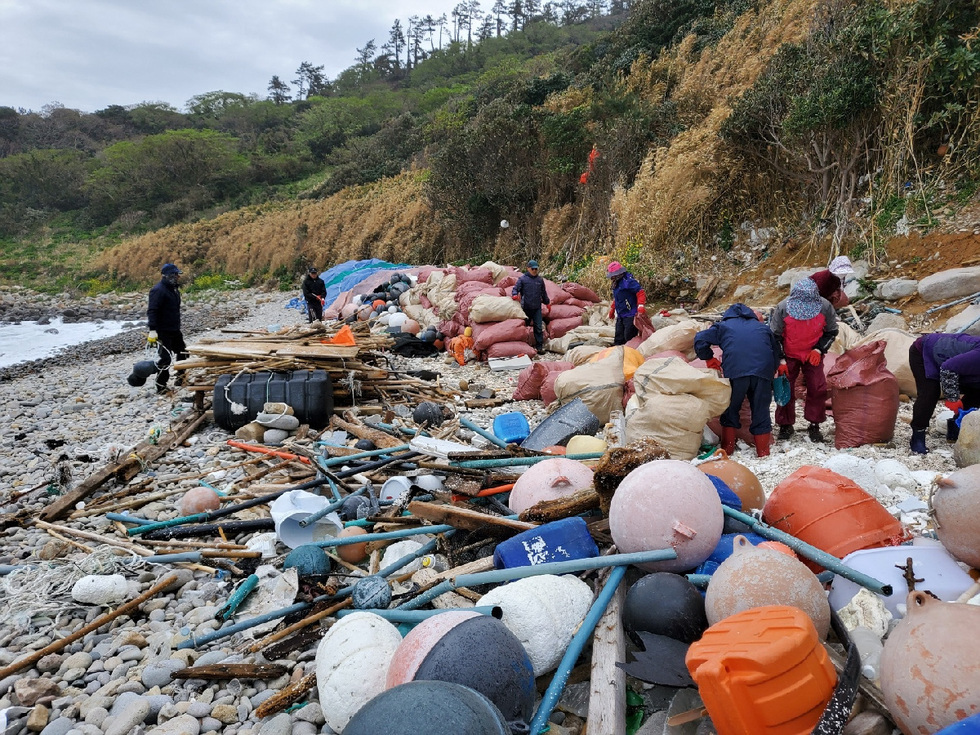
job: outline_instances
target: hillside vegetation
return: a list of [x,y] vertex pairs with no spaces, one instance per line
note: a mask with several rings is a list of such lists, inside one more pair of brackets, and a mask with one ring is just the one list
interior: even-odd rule
[[362,61],[302,101],[255,100],[228,93],[201,95],[182,113],[151,105],[86,114],[56,108],[44,115],[0,110],[0,229],[9,244],[0,275],[23,280],[22,259],[31,254],[51,284],[70,278],[88,289],[150,281],[163,261],[175,260],[201,278],[227,274],[250,282],[293,282],[304,264],[368,257],[415,263],[538,257],[546,269],[597,283],[605,260],[618,257],[665,297],[707,272],[746,268],[785,246],[808,244],[822,259],[838,252],[878,259],[896,232],[929,232],[946,215],[974,200],[980,173],[980,59],[977,4],[970,0],[642,0],[615,4],[616,13],[558,19],[547,15],[516,17],[509,33],[453,42],[406,67],[384,55]]

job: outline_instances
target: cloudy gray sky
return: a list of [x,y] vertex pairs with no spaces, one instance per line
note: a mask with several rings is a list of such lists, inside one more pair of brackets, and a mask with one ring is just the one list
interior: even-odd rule
[[[113,104],[130,105],[145,101],[164,101],[182,110],[187,100],[200,93],[219,90],[266,96],[268,83],[274,74],[289,84],[302,61],[324,66],[324,72],[330,79],[355,62],[356,49],[373,37],[379,47],[386,42],[393,20],[400,18],[404,27],[409,16],[448,13],[459,0],[0,0],[0,106],[38,110],[52,102],[91,113]],[[486,0],[484,11],[493,4]]]

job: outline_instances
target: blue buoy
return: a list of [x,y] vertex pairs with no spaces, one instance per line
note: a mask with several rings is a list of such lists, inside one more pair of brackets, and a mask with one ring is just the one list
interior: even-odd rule
[[283,563],[283,569],[296,568],[298,577],[323,576],[328,575],[331,571],[331,561],[322,547],[310,544],[298,546],[288,554]]

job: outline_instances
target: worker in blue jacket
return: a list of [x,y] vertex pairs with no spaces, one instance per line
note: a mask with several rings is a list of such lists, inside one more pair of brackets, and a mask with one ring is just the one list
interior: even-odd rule
[[646,299],[645,290],[631,273],[617,261],[613,261],[607,267],[607,277],[611,280],[613,297],[609,312],[609,319],[615,318],[615,324],[614,345],[624,345],[640,333],[634,322],[638,314],[645,314],[645,303]]
[[527,270],[520,277],[512,290],[512,297],[515,301],[519,301],[526,318],[526,322],[533,327],[535,346],[538,352],[543,351],[543,311],[550,303],[544,280],[539,274],[539,263],[535,260],[529,260],[527,266]]
[[[959,333],[932,333],[918,337],[909,348],[909,363],[916,385],[916,396],[912,411],[910,448],[913,453],[924,454],[928,452],[925,441],[929,422],[940,398],[944,398],[946,407],[958,415],[961,410],[980,407],[980,337]],[[947,438],[954,442],[958,437],[958,427],[954,424],[949,427]]]
[[[772,425],[770,409],[773,393],[773,381],[781,355],[781,349],[778,339],[766,324],[760,321],[755,312],[745,304],[735,303],[725,311],[720,321],[696,334],[694,344],[695,352],[700,359],[705,360],[709,368],[721,370],[730,383],[732,390],[730,404],[720,418],[722,429],[721,446],[730,456],[735,448],[736,432],[741,426],[739,414],[744,398],[748,397],[751,409],[751,431],[758,457],[768,456],[770,452]],[[713,356],[712,345],[720,346],[723,352],[721,362]]]

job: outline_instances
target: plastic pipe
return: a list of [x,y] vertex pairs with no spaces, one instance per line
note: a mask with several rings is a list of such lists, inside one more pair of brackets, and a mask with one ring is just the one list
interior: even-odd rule
[[416,528],[404,529],[389,532],[373,533],[341,538],[330,538],[312,544],[321,547],[330,547],[384,540],[395,539],[428,534],[435,534],[455,530],[453,526],[445,524],[422,526]]
[[200,551],[190,551],[177,553],[156,555],[145,557],[141,561],[160,564],[189,562],[192,563],[199,563],[203,557]]
[[366,458],[406,451],[410,449],[410,445],[406,444],[398,447],[378,449],[360,452],[356,454],[334,457],[327,459],[319,460],[318,463],[321,467],[327,467],[340,465]]
[[336,473],[335,478],[342,479],[359,474],[373,471],[389,464],[403,462],[413,459],[419,456],[419,452],[407,452],[400,455],[379,460]]
[[[307,517],[299,521],[299,525],[304,528],[309,525],[319,520],[330,513],[335,511],[342,507],[347,498],[343,498],[331,503]],[[348,495],[347,497],[353,497],[361,494],[365,491],[367,486],[362,486]]]
[[[557,455],[544,455],[544,456],[475,460],[451,461],[449,466],[471,469],[479,469],[523,465],[533,465],[539,462],[550,459],[561,458]],[[599,459],[605,455],[601,453],[582,453],[584,454],[566,455],[563,458],[579,461]]]
[[217,524],[184,525],[161,529],[147,533],[144,538],[151,540],[169,540],[175,538],[182,538],[207,536],[223,532],[227,534],[247,533],[258,531],[270,530],[274,528],[274,522],[272,518],[268,517],[251,520],[233,521]]
[[[178,649],[194,648],[248,629],[269,621],[276,620],[296,612],[300,612],[309,608],[318,603],[347,598],[352,592],[355,586],[351,585],[340,590],[335,595],[323,595],[316,598],[311,603],[302,602],[243,621],[226,626],[196,638],[192,636],[177,645]],[[421,557],[435,549],[438,543],[438,539],[432,539],[417,550],[404,556],[378,572],[378,576],[387,577],[405,567],[417,558]],[[443,534],[448,538],[455,533],[457,529],[453,529]]]
[[[502,608],[495,606],[477,606],[462,608],[447,608],[427,610],[374,609],[366,611],[377,615],[393,623],[403,623],[416,624],[436,615],[447,612],[473,612],[483,615],[493,616],[499,619],[502,615]],[[366,612],[361,610],[348,609],[337,611],[338,618],[358,612]]]
[[18,569],[25,568],[30,565],[14,565],[0,564],[0,576],[4,576],[13,572]]
[[415,436],[423,436],[428,437],[432,436],[428,432],[415,430],[410,428],[386,423],[379,422],[367,424],[372,428],[376,428],[393,435],[403,434],[414,437]]
[[460,415],[459,420],[462,425],[472,430],[498,447],[505,448],[507,447],[507,443],[495,435],[487,431],[469,419]]
[[664,549],[588,558],[495,570],[471,574],[462,574],[444,581],[415,598],[401,605],[398,609],[416,609],[445,593],[459,588],[511,581],[522,578],[547,574],[557,575],[613,566],[624,568],[629,565],[676,559],[676,551],[672,549]]
[[751,530],[768,539],[784,543],[797,553],[835,573],[875,593],[886,597],[892,594],[893,590],[892,586],[844,565],[840,559],[789,534],[766,524],[752,516],[723,505],[722,507],[724,514],[749,526]]
[[617,566],[611,572],[605,584],[570,643],[546,691],[531,723],[529,730],[531,735],[536,735],[547,730],[547,722],[557,704],[575,664],[626,573],[626,566]]
[[116,521],[124,523],[130,523],[138,525],[148,525],[154,523],[154,521],[125,514],[110,512],[105,514],[105,519],[112,521]]
[[259,577],[255,574],[251,574],[233,591],[224,605],[216,612],[216,618],[225,621],[231,617],[246,598],[257,586],[259,582]]
[[703,574],[687,574],[686,577],[693,585],[699,589],[706,589],[709,585],[711,579],[711,575]]
[[311,464],[311,460],[307,457],[281,451],[274,450],[267,447],[248,444],[234,440],[227,440],[227,445],[247,451],[274,456],[282,459],[291,460],[298,460],[306,464]]

